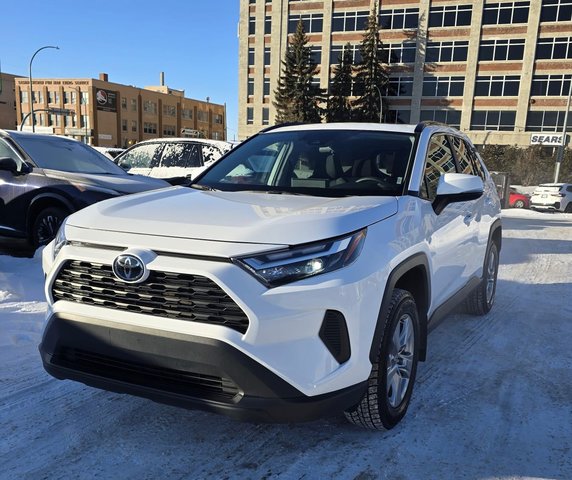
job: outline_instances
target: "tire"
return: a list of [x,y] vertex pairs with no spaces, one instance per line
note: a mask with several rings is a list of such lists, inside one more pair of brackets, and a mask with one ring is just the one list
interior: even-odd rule
[[57,207],[49,207],[41,210],[34,220],[30,234],[31,243],[34,249],[47,244],[55,237],[60,226],[63,221],[69,213],[62,209]]
[[415,380],[419,355],[420,341],[419,317],[415,301],[411,294],[407,290],[395,289],[392,294],[383,334],[369,378],[366,392],[358,405],[345,412],[346,418],[353,424],[370,429],[377,430],[390,429],[399,423],[406,413],[411,397]]
[[471,293],[466,302],[466,309],[467,313],[481,316],[487,314],[491,309],[494,303],[495,297],[499,263],[499,253],[497,243],[491,242],[487,250],[483,270],[483,277],[478,287]]
[[518,200],[514,202],[513,206],[514,208],[518,208],[520,209],[525,208],[525,204],[523,200]]
[[566,213],[572,213],[572,201],[570,201],[567,205],[564,211]]

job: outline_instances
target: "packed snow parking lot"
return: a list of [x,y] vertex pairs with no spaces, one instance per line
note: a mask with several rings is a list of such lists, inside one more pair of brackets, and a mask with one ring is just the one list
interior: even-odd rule
[[496,304],[487,316],[450,315],[429,336],[428,360],[420,365],[412,402],[405,420],[390,432],[370,432],[351,426],[340,416],[306,424],[275,425],[243,423],[212,414],[161,405],[143,399],[96,390],[70,381],[57,381],[43,371],[37,348],[42,332],[45,308],[40,257],[29,259],[0,255],[0,427],[3,435],[0,450],[0,478],[12,479],[29,478],[301,478],[502,479],[523,478],[572,479],[572,280],[572,215],[539,213],[522,210],[503,210],[503,243]]

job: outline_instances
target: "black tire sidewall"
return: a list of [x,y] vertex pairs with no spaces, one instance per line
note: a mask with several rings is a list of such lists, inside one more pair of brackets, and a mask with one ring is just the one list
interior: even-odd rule
[[[401,299],[394,309],[389,312],[387,323],[378,357],[379,374],[378,395],[379,407],[379,412],[382,422],[386,428],[391,428],[397,424],[404,416],[409,405],[415,381],[419,356],[420,340],[420,334],[419,317],[414,299],[408,292],[404,292]],[[411,316],[414,330],[414,348],[413,363],[409,382],[405,396],[398,407],[392,407],[389,403],[387,396],[387,364],[389,347],[395,330],[401,317],[405,312]]]
[[42,219],[47,216],[51,215],[59,219],[58,224],[58,228],[69,213],[58,207],[49,207],[40,211],[34,220],[30,233],[30,239],[31,243],[34,248],[37,248],[45,244],[39,242],[39,237],[38,233],[41,223]]
[[[496,295],[496,291],[498,279],[498,272],[500,261],[498,246],[495,242],[491,242],[487,250],[487,254],[485,259],[483,280],[482,287],[482,295],[483,301],[484,313],[488,313],[492,308],[494,304]],[[495,280],[493,292],[490,302],[487,297],[487,286],[488,265],[491,253],[494,248],[496,256],[495,275]]]

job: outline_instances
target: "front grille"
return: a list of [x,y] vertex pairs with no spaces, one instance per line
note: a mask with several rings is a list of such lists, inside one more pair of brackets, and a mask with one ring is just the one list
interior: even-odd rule
[[144,282],[136,284],[127,284],[117,279],[113,273],[111,266],[80,261],[67,261],[60,270],[52,286],[53,301],[64,300],[166,318],[205,323],[229,327],[241,333],[245,333],[249,324],[248,318],[242,310],[217,284],[204,276],[153,271]]
[[144,386],[188,396],[218,400],[230,400],[240,393],[237,385],[229,378],[187,371],[177,370],[157,365],[144,364],[120,359],[78,349],[65,347],[59,350],[53,360],[55,364],[95,375],[136,385]]

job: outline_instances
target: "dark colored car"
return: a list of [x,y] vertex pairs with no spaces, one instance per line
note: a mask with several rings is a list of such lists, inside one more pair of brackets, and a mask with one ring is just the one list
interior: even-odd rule
[[530,199],[529,195],[518,192],[514,187],[510,187],[509,194],[509,207],[514,208],[529,208],[530,204]]
[[29,251],[49,242],[55,235],[63,219],[70,214],[86,206],[108,198],[170,186],[162,180],[127,173],[93,148],[70,138],[24,132],[0,130],[0,244]]

